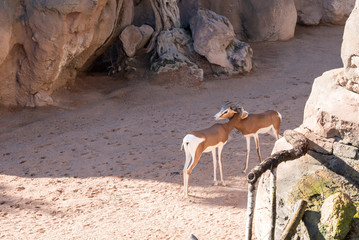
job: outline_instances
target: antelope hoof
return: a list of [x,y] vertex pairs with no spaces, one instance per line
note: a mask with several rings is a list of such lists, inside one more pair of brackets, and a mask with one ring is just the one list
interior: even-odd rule
[[246,169],[245,169],[241,172],[246,173]]
[[225,186],[226,186],[226,184],[223,180],[222,182],[222,185]]
[[218,181],[214,181],[214,186],[217,186],[218,185]]

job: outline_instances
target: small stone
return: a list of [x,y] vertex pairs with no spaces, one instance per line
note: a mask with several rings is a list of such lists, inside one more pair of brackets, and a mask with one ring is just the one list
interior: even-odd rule
[[139,31],[140,31],[142,35],[142,39],[141,41],[136,48],[137,50],[142,48],[148,43],[151,38],[152,35],[154,31],[152,27],[148,25],[144,24],[139,27]]
[[133,25],[130,25],[123,30],[120,35],[120,39],[123,45],[123,48],[125,52],[128,57],[132,57],[135,56],[136,51],[137,47],[141,42],[143,38],[143,37],[139,28]]

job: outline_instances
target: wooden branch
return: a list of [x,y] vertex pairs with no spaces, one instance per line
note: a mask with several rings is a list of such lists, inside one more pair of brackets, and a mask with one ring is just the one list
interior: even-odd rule
[[275,168],[271,168],[270,181],[270,192],[272,209],[271,210],[271,229],[270,240],[274,240],[275,239],[275,235],[276,217],[276,170]]
[[245,240],[251,240],[252,238],[252,227],[254,211],[254,196],[255,188],[254,184],[249,183],[248,186],[248,190],[247,209],[247,220],[246,225]]
[[155,16],[155,30],[150,41],[150,42],[147,47],[146,50],[147,53],[151,52],[155,47],[156,45],[157,38],[159,34],[162,30],[163,29],[163,25],[160,13],[159,12],[159,7],[157,4],[156,0],[150,0],[151,5]]
[[294,209],[292,215],[288,223],[283,231],[282,235],[280,239],[283,240],[290,240],[295,233],[296,233],[296,229],[300,222],[303,216],[307,206],[307,202],[304,200],[300,200],[295,204]]
[[180,14],[178,6],[176,0],[150,0],[152,9],[154,13],[155,17],[155,30],[152,36],[151,40],[146,49],[147,53],[151,52],[156,46],[157,39],[159,34],[164,30],[168,30],[174,28],[179,28],[180,26]]
[[179,28],[180,26],[180,15],[178,6],[176,0],[162,0],[161,5],[162,3],[162,17],[164,21],[164,30],[168,30],[172,28]]
[[306,154],[308,150],[308,141],[306,137],[302,134],[293,130],[287,130],[284,132],[284,136],[287,142],[289,142],[294,148],[289,150],[284,150],[274,154],[267,158],[259,165],[252,169],[248,175],[247,174],[247,179],[249,183],[254,184],[264,172],[272,168],[276,168],[281,162],[283,162],[296,159]]

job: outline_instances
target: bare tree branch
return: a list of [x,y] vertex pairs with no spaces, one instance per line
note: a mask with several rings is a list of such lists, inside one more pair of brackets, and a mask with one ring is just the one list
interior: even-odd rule
[[151,42],[149,44],[146,50],[148,52],[152,51],[155,47],[156,45],[157,38],[161,31],[165,30],[169,30],[173,28],[179,28],[180,26],[180,14],[179,9],[177,4],[177,0],[150,0],[151,4],[155,17],[155,30],[152,36]]
[[258,179],[264,172],[272,168],[276,168],[281,162],[283,162],[296,159],[306,154],[308,150],[308,141],[306,137],[302,134],[293,130],[287,130],[284,132],[284,136],[287,142],[289,142],[293,147],[293,149],[281,151],[272,155],[263,161],[262,163],[251,170],[247,177],[248,183],[255,184]]
[[300,200],[295,204],[294,209],[291,218],[290,218],[288,223],[283,231],[282,235],[280,239],[283,240],[291,240],[296,231],[296,229],[300,222],[303,216],[307,206],[307,202],[304,200]]

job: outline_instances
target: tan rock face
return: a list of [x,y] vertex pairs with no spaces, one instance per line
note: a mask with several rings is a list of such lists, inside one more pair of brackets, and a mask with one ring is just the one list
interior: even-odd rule
[[62,1],[15,1],[1,1],[0,6],[0,32],[2,36],[0,43],[0,73],[0,82],[2,86],[0,90],[0,104],[30,106],[51,104],[51,93],[56,89],[72,81],[78,72],[89,66],[93,59],[102,53],[104,49],[118,33],[123,26],[131,23],[133,16],[133,1],[102,0],[96,1],[82,1],[64,0]]
[[357,0],[355,7],[352,12],[346,23],[343,37],[343,41],[341,51],[341,56],[344,66],[344,74],[337,78],[339,84],[354,92],[359,93],[359,28],[358,24],[359,20],[359,1]]
[[336,69],[324,73],[322,76],[315,79],[310,96],[305,106],[303,126],[314,132],[316,134],[322,137],[329,138],[336,137],[342,139],[343,144],[348,144],[359,148],[359,94],[355,93],[337,85],[336,80],[337,76],[341,73],[342,69]]

